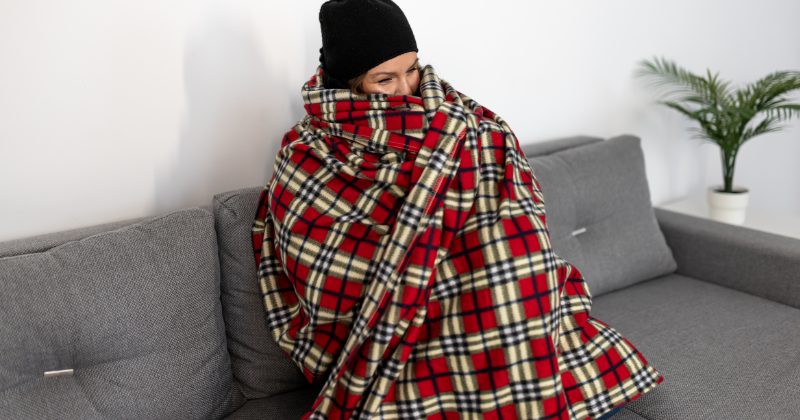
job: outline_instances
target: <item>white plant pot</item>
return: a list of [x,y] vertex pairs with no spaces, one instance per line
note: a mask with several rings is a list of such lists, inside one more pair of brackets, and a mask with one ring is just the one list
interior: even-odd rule
[[734,185],[731,193],[717,191],[725,188],[721,185],[708,186],[707,199],[709,207],[709,215],[710,219],[736,225],[740,225],[744,223],[749,196],[749,189]]

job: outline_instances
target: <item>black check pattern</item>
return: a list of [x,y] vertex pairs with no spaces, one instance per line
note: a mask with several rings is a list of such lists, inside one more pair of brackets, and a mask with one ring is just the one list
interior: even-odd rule
[[369,217],[366,213],[357,207],[353,207],[351,210],[337,218],[337,222],[350,223],[355,223],[367,220]]
[[542,399],[542,392],[540,383],[536,380],[524,380],[526,381],[514,382],[510,384],[512,396],[515,402],[515,403],[519,403],[543,400]]
[[601,330],[600,331],[600,335],[602,336],[612,344],[615,344],[621,341],[621,337],[614,329],[610,328],[605,328]]
[[536,215],[536,207],[534,203],[533,198],[529,197],[526,197],[519,200],[518,199],[518,203],[523,212],[527,215]]
[[373,336],[373,340],[379,343],[388,343],[391,339],[394,333],[396,326],[383,321],[379,321]]
[[528,319],[500,326],[499,329],[498,328],[501,342],[504,347],[511,347],[527,341],[530,339],[530,334],[528,330]]
[[258,275],[263,276],[276,275],[280,269],[280,264],[277,260],[265,258],[262,258],[259,268]]
[[482,411],[480,405],[481,400],[479,392],[472,392],[468,391],[458,392],[459,391],[452,393],[459,408],[459,411],[464,412],[468,412],[479,413]]
[[436,298],[438,300],[443,300],[449,298],[454,297],[460,294],[461,290],[462,283],[460,278],[456,276],[451,277],[443,279],[442,281],[435,283],[432,289],[432,293]]
[[482,180],[497,182],[500,176],[500,172],[499,165],[495,164],[486,164],[481,166],[480,171]]
[[585,365],[593,360],[590,354],[584,346],[581,346],[574,349],[567,351],[561,353],[563,359],[569,369],[575,369]]
[[515,168],[519,165],[517,151],[512,149],[513,150],[509,150],[506,154],[506,158]]
[[452,105],[448,114],[451,118],[459,120],[465,120],[465,114],[464,109],[462,106],[458,105]]
[[436,149],[431,156],[429,165],[436,171],[442,171],[444,168],[444,166],[449,159],[449,157],[446,152],[440,149]]
[[424,407],[422,401],[418,399],[412,399],[410,400],[405,400],[399,401],[396,405],[398,413],[399,418],[404,419],[422,419],[425,417],[424,412]]
[[590,416],[594,417],[606,412],[613,408],[613,404],[611,399],[607,390],[604,390],[599,393],[591,397],[586,400],[586,406],[588,413],[589,411]]
[[291,320],[291,313],[289,308],[277,308],[267,312],[267,321],[271,328],[278,328],[283,325],[289,323]]
[[573,315],[573,313],[571,305],[568,299],[563,297],[562,296],[560,303],[560,307],[559,309],[562,316],[567,315]]
[[401,366],[399,362],[396,359],[392,358],[386,361],[383,365],[382,376],[389,378],[395,378],[399,374]]
[[324,275],[329,271],[331,267],[334,260],[335,255],[337,251],[336,248],[331,247],[325,244],[321,244],[318,252],[317,252],[311,267],[313,270]]
[[324,184],[318,179],[314,177],[308,177],[303,183],[300,188],[296,197],[301,200],[312,206],[319,196],[321,192],[324,188]]
[[472,127],[468,127],[465,139],[466,143],[466,148],[472,150],[477,149],[478,145],[478,130]]
[[554,253],[551,249],[545,249],[541,251],[542,258],[545,265],[545,269],[550,270],[558,268],[556,257]]
[[440,342],[444,356],[464,356],[470,354],[466,335],[449,335],[440,337]]
[[491,211],[493,212],[486,212],[476,213],[475,217],[476,219],[478,229],[479,228],[483,228],[495,225],[500,220],[500,216],[499,212]]
[[642,392],[642,391],[651,387],[655,382],[651,376],[648,372],[646,368],[642,368],[633,375],[633,380],[638,392]]
[[376,275],[375,277],[378,281],[382,283],[386,283],[389,279],[394,271],[395,267],[385,260],[381,260],[378,264],[376,271]]
[[514,259],[506,259],[494,264],[491,264],[486,267],[488,281],[491,286],[498,286],[517,281],[516,270]]
[[342,170],[343,167],[344,169],[345,164],[337,159],[333,157],[329,156],[324,157],[324,161],[334,172],[338,172]]
[[374,260],[370,260],[368,263],[366,272],[365,273],[365,278],[375,278],[377,272],[379,268],[380,262]]
[[[276,245],[275,243],[276,248],[281,250],[284,255],[288,253],[288,250],[290,243],[291,234],[290,229],[285,228],[283,225],[276,225],[277,233],[275,237]],[[272,268],[276,267],[274,264]]]
[[407,226],[418,226],[421,218],[423,214],[423,209],[416,205],[407,201],[401,208],[400,212],[397,218],[398,222],[403,224]]
[[306,357],[310,351],[314,344],[314,341],[301,336],[295,339],[296,343],[292,351],[291,357],[301,359]]

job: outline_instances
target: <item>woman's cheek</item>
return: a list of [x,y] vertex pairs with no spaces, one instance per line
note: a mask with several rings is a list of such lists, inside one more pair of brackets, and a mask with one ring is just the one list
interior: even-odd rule
[[388,89],[384,86],[379,84],[367,84],[369,85],[365,85],[364,91],[367,93],[371,93],[386,94],[390,93]]

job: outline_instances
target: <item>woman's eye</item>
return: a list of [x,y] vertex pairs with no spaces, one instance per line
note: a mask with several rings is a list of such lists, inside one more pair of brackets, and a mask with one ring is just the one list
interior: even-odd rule
[[389,78],[385,79],[383,79],[378,82],[378,83],[383,84],[390,82],[392,80]]

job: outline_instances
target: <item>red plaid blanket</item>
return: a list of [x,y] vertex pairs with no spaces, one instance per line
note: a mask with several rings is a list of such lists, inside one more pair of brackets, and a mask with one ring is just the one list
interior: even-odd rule
[[270,183],[263,190],[252,232],[258,275],[272,334],[282,350],[296,362],[310,382],[324,382],[324,387],[305,419],[593,419],[653,389],[663,378],[628,341],[606,324],[590,316],[591,294],[579,270],[553,253],[546,224],[543,195],[511,129],[502,118],[455,89],[428,66],[422,69],[421,97],[382,95],[353,96],[349,91],[323,88],[320,68],[301,90],[308,115],[285,135]]

